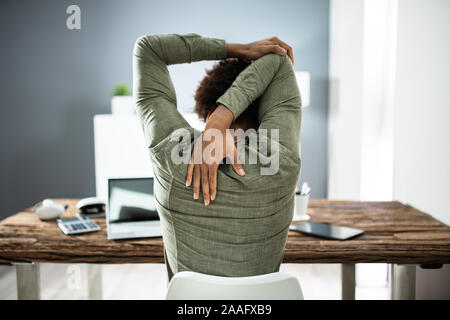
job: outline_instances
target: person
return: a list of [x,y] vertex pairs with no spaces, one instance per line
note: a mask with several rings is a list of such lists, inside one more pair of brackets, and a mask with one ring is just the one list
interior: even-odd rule
[[[282,260],[289,227],[293,216],[294,192],[299,177],[301,165],[300,152],[301,99],[293,68],[293,55],[291,47],[275,37],[247,44],[230,44],[221,39],[202,37],[196,34],[145,35],[136,41],[133,56],[133,92],[138,116],[141,122],[155,177],[155,200],[163,232],[164,254],[169,280],[179,271],[192,271],[213,275],[238,277],[264,274],[278,271]],[[206,122],[205,130],[201,133],[191,127],[178,111],[175,91],[168,70],[167,65],[193,62],[202,60],[223,60],[206,74],[196,93],[196,111]],[[241,135],[233,135],[230,129],[241,129]],[[255,157],[260,160],[254,162],[244,160]],[[223,139],[209,132],[222,134]],[[247,134],[245,129],[257,129]],[[250,143],[256,136],[258,143]]]

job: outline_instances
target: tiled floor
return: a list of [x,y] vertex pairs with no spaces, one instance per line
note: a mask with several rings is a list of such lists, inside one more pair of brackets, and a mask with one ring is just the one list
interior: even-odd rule
[[[102,265],[103,299],[163,299],[165,295],[167,279],[165,266],[161,264],[130,264],[126,265]],[[87,299],[88,294],[87,283],[87,266],[82,264],[41,264],[41,299]],[[299,279],[305,299],[341,299],[340,264],[283,264],[280,271],[286,272],[294,275]],[[356,299],[389,299],[389,291],[383,281],[376,283],[370,283],[365,276],[366,281],[357,276],[357,281],[362,284],[356,287]],[[17,299],[15,267],[11,266],[0,266],[0,299]],[[360,271],[358,275],[364,276]]]

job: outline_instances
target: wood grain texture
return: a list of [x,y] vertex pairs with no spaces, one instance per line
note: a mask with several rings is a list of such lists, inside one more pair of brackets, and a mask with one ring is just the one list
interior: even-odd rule
[[[352,240],[344,241],[325,240],[289,231],[283,263],[360,263],[375,262],[409,264],[441,264],[450,263],[450,228],[427,215],[409,206],[396,202],[366,202],[313,199],[309,203],[308,213],[311,217],[311,221],[329,223],[344,226],[359,228],[365,230],[365,234]],[[38,219],[31,207],[0,222],[0,263],[25,262],[82,263],[164,263],[162,238],[125,240],[107,240],[105,218],[93,219],[102,227],[102,231],[80,235],[64,235],[54,221],[45,222]],[[55,202],[70,204],[63,218],[76,215],[76,199],[60,199]]]

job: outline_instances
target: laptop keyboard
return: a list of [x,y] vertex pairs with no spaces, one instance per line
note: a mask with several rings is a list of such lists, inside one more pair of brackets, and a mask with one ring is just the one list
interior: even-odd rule
[[114,223],[109,225],[111,233],[134,233],[151,232],[155,232],[159,231],[161,227],[160,225],[160,221],[150,221],[148,222],[134,222],[115,224]]

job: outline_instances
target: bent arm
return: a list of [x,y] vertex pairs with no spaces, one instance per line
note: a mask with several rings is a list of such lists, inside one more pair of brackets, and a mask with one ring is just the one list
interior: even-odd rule
[[279,129],[279,143],[291,151],[299,157],[300,139],[301,113],[301,101],[300,94],[291,62],[289,61],[288,57],[272,54],[268,54],[255,61],[244,70],[239,75],[228,90],[216,101],[224,105],[232,111],[235,120],[254,100],[260,97],[258,116],[258,120],[260,124],[259,129]]
[[171,34],[167,35],[150,35],[139,38],[135,43],[133,59],[133,94],[137,108],[137,112],[143,127],[145,139],[148,147],[152,148],[178,128],[189,127],[189,125],[177,109],[176,95],[167,66],[172,64],[187,63],[204,60],[217,60],[226,58],[227,52],[226,44],[224,40],[209,38],[204,38],[195,34],[180,35]]

